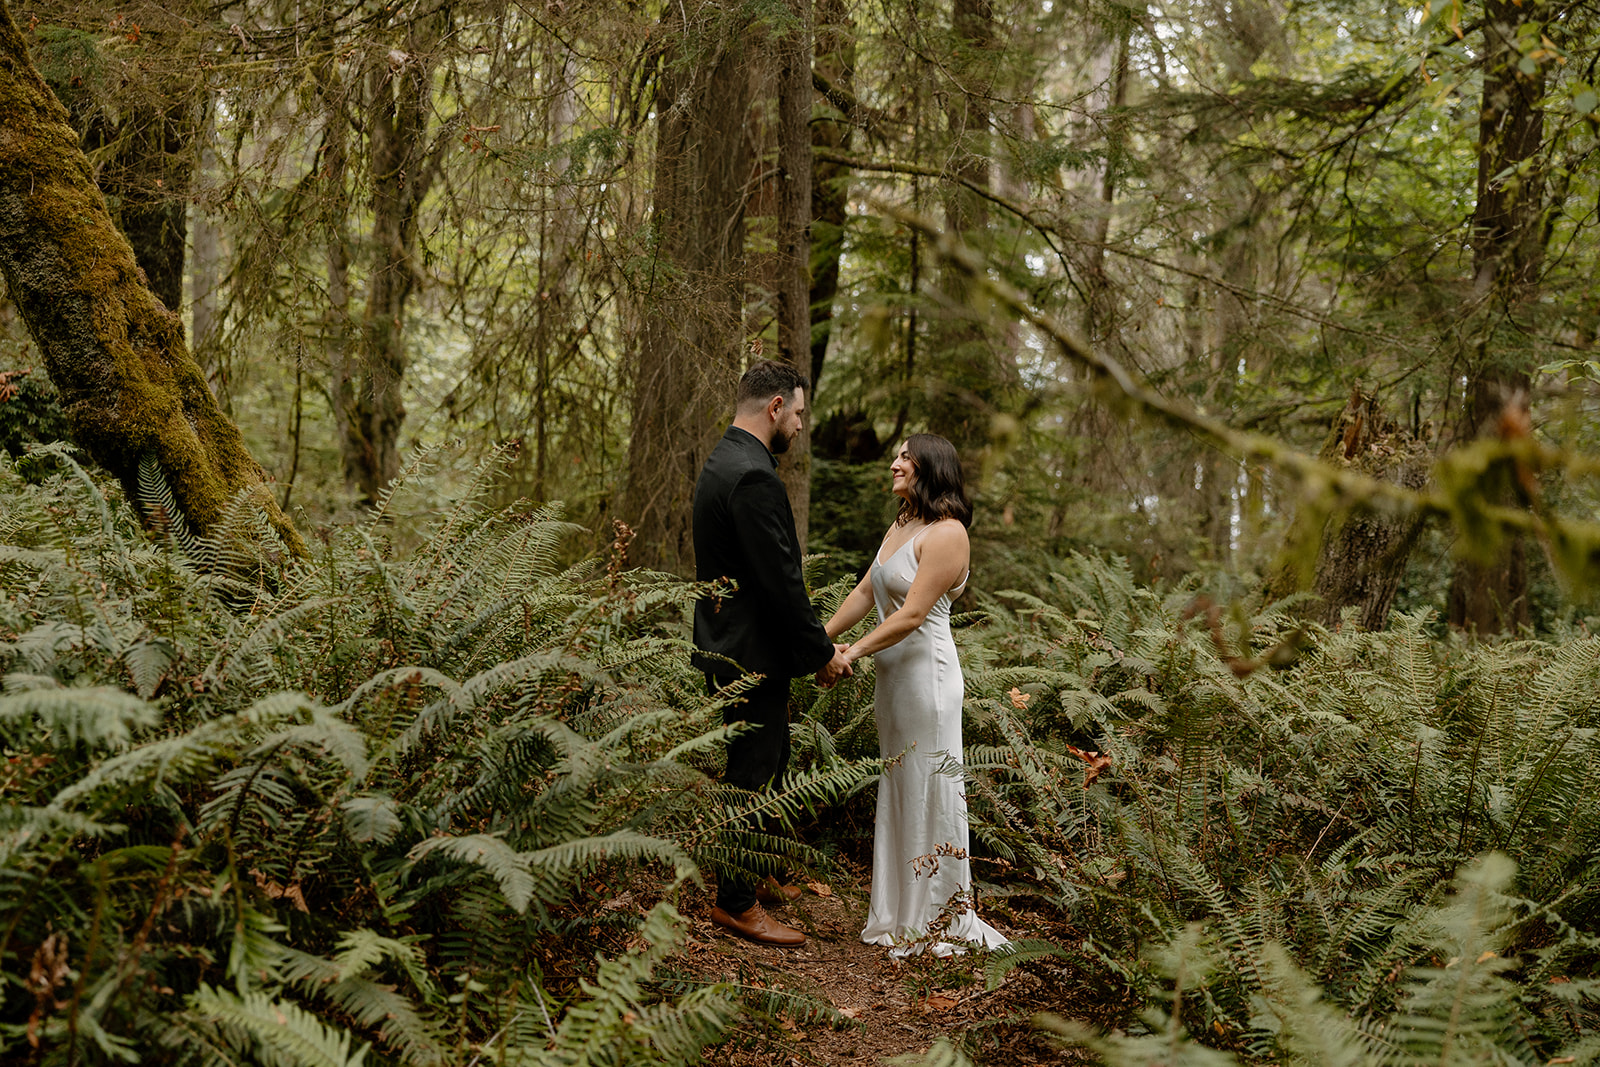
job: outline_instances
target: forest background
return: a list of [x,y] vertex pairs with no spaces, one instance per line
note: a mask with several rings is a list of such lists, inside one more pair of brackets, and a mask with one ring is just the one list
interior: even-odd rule
[[[1055,755],[1116,746],[1112,724],[1137,704],[1161,757],[1220,712],[1156,666],[1157,630],[1233,678],[1225,700],[1260,700],[1265,666],[1318,673],[1371,656],[1407,667],[1416,799],[1426,732],[1466,728],[1460,833],[1424,867],[1436,894],[1480,851],[1517,852],[1540,789],[1581,804],[1585,772],[1530,771],[1513,806],[1477,777],[1492,722],[1469,715],[1505,654],[1533,679],[1565,663],[1562,701],[1581,689],[1594,593],[1594,452],[1600,25],[1594,4],[1547,0],[1086,2],[373,3],[8,5],[0,163],[0,442],[9,454],[7,532],[21,552],[59,552],[70,580],[15,552],[4,566],[47,573],[11,602],[11,711],[44,731],[10,736],[15,758],[56,745],[37,679],[107,685],[138,701],[73,739],[117,753],[164,699],[165,730],[188,730],[277,690],[301,690],[360,719],[360,700],[396,684],[421,617],[375,605],[356,645],[270,627],[224,653],[243,573],[280,618],[316,619],[305,582],[482,551],[513,513],[539,530],[535,569],[513,548],[491,556],[513,590],[601,552],[607,575],[563,578],[604,635],[532,680],[496,674],[522,710],[577,723],[561,702],[636,691],[606,642],[680,641],[693,479],[728,416],[733,383],[751,357],[785,358],[812,375],[814,424],[781,465],[821,589],[863,568],[891,512],[885,460],[907,432],[942,432],[963,451],[978,502],[974,571],[996,599],[970,595],[996,746]],[[1033,865],[1064,912],[1131,875],[1054,861],[1120,821],[1025,777],[1026,804],[997,785],[985,846]],[[1253,954],[1207,1002],[1236,1052],[1277,1054],[1245,1003],[1271,989],[1268,923],[1222,939]],[[865,708],[816,695],[816,781],[796,787],[793,816],[856,780],[834,765]],[[76,1050],[81,976],[70,1009],[51,1014],[49,934],[26,892],[6,932],[35,931],[19,1036],[59,1017]],[[453,683],[534,652],[478,619],[427,654]],[[148,630],[27,642],[96,581]],[[627,847],[683,872],[754,859],[771,842],[683,840]],[[217,706],[172,690],[184,662],[234,663],[246,646],[268,658]],[[189,974],[185,1002],[216,1047],[266,1041]],[[522,886],[526,858],[488,872],[514,914],[570,902],[571,885]],[[1546,930],[1570,931],[1588,894],[1515,882]],[[109,884],[74,842],[127,832],[61,822],[43,876],[70,855],[88,886]],[[1398,999],[1299,955],[1315,980],[1387,1020]],[[196,807],[180,854],[201,870],[242,833],[237,812],[211,837]],[[687,737],[617,738],[587,723],[574,736],[696,766]],[[392,849],[400,816],[373,799],[339,848]],[[275,748],[241,724],[254,748],[209,750],[221,795],[246,796],[227,761]],[[1094,956],[1138,990],[1167,980],[1120,948]],[[1344,781],[1277,789],[1344,819]],[[1432,959],[1416,938],[1361,958],[1375,973]],[[461,997],[458,1050],[506,1039]],[[360,724],[378,753],[394,734],[419,743],[392,708]],[[1351,837],[1321,831],[1295,846],[1357,864]],[[1398,609],[1405,634],[1341,658],[1328,650],[1383,629]],[[91,751],[36,807],[50,812],[102,758]],[[421,1022],[410,1037],[372,1037],[413,1054],[448,1042]],[[1169,825],[1174,849],[1208,840],[1205,803],[1196,822]],[[413,843],[399,852],[416,869],[467,853]],[[1591,952],[1586,941],[1531,938],[1551,961]],[[690,1005],[685,1048],[727,1023]],[[1588,1033],[1582,1020],[1533,1043],[1546,1056]],[[1420,890],[1382,915],[1459,906]],[[1557,728],[1588,745],[1588,712],[1575,703]],[[26,448],[71,438],[110,480],[61,452]],[[1460,891],[1514,884],[1488,860]],[[260,885],[310,885],[297,856]],[[359,1032],[371,1003],[342,1002],[334,1016]],[[310,978],[278,959],[271,996]],[[1585,815],[1559,845],[1568,863],[1594,821]],[[1532,682],[1517,708],[1566,707]],[[190,604],[194,633],[164,632],[178,603]],[[361,966],[404,967],[406,951],[388,946]],[[577,821],[620,833],[604,804]],[[256,950],[236,929],[230,975]],[[153,534],[165,578],[134,549]],[[458,588],[433,603],[430,627],[454,610]],[[390,937],[412,923],[379,900]],[[66,107],[63,140],[42,89]],[[1006,725],[1036,695],[1031,728]],[[1528,640],[1479,646],[1452,633]],[[1196,787],[1176,759],[1176,797]]]
[[[466,464],[513,438],[523,444],[503,494],[557,501],[604,544],[613,516],[635,528],[634,560],[685,574],[690,568],[686,504],[699,463],[721,430],[732,382],[753,351],[797,362],[816,380],[814,432],[783,462],[808,548],[859,569],[888,509],[878,466],[904,433],[926,428],[958,442],[982,502],[976,534],[991,589],[1036,580],[1050,556],[1089,546],[1123,555],[1150,581],[1199,576],[1224,595],[1274,577],[1306,482],[1189,426],[1155,425],[1098,394],[1095,371],[1010,307],[973,308],[973,283],[892,205],[959,237],[1031,306],[1171,399],[1314,455],[1345,408],[1360,428],[1336,458],[1395,484],[1421,489],[1437,454],[1486,433],[1530,433],[1559,450],[1587,444],[1594,336],[1594,58],[1586,5],[1349,4],[993,5],[952,6],[549,7],[17,7],[36,65],[62,100],[152,290],[182,318],[189,349],[284,505],[313,525],[374,500],[412,449],[449,443]],[[1380,624],[1397,583],[1401,606],[1447,605],[1450,623],[1495,631],[1571,617],[1582,596],[1561,588],[1545,552],[1516,543],[1494,576],[1453,564],[1451,525],[1431,522],[1344,543],[1317,591]],[[15,377],[5,436],[15,451],[48,393],[38,351],[7,301],[0,364]],[[1586,507],[1582,483],[1542,486],[1548,504]],[[1499,485],[1490,497],[1516,505],[1529,493]]]

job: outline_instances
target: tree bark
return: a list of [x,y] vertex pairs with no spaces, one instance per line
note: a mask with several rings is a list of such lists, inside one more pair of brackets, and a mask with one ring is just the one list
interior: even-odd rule
[[[927,362],[935,379],[929,400],[929,429],[948,437],[970,464],[976,452],[988,443],[998,398],[1009,377],[983,327],[965,315],[971,286],[959,270],[945,269],[940,278],[940,288],[950,301],[950,316],[938,327]],[[990,0],[953,0],[952,23],[955,50],[950,65],[958,89],[951,92],[944,110],[956,177],[986,188],[990,184],[990,147],[987,142],[992,119],[988,97],[995,40],[994,14]],[[969,243],[984,248],[988,217],[986,203],[967,188],[957,186],[946,191],[944,207],[947,229]]]
[[346,479],[365,503],[373,503],[399,472],[399,436],[406,413],[403,402],[404,377],[408,364],[404,333],[406,306],[418,280],[414,260],[419,212],[433,175],[427,156],[427,110],[431,99],[431,57],[425,52],[430,42],[411,39],[409,51],[374,57],[367,70],[369,167],[372,181],[372,247],[374,251],[360,332],[361,382],[352,390],[346,368],[344,382],[334,391],[352,406],[345,421],[342,448]]
[[328,302],[323,314],[322,345],[328,372],[328,389],[336,439],[340,445],[345,487],[353,493],[359,492],[359,466],[354,459],[363,454],[357,424],[357,370],[354,356],[355,334],[350,311],[350,279],[351,251],[348,184],[350,125],[348,117],[349,89],[341,74],[332,40],[323,44],[328,56],[318,65],[316,77],[324,124],[317,164],[318,181],[325,191],[319,199],[326,260]]
[[1103,51],[1106,69],[1095,95],[1102,121],[1106,127],[1107,156],[1098,175],[1097,206],[1088,223],[1089,264],[1084,305],[1084,335],[1091,343],[1104,344],[1116,319],[1115,304],[1106,270],[1107,246],[1112,212],[1117,192],[1117,182],[1123,138],[1119,113],[1126,106],[1131,25],[1118,24],[1113,39],[1106,42]]
[[[1320,622],[1331,627],[1338,623],[1345,608],[1358,607],[1357,624],[1366,631],[1385,627],[1417,528],[1417,521],[1363,509],[1331,520],[1324,530],[1312,588],[1319,600]],[[1416,491],[1426,487],[1432,457],[1423,445],[1384,415],[1375,396],[1357,390],[1330,431],[1319,457],[1331,464],[1355,467],[1373,476]]]
[[[1504,542],[1488,553],[1475,552],[1470,544],[1457,559],[1447,598],[1446,619],[1452,627],[1484,636],[1514,630],[1529,623],[1527,548],[1522,537],[1507,533]],[[1528,426],[1526,372],[1482,373],[1471,382],[1463,423],[1484,436],[1499,436],[1508,439],[1525,434]],[[1475,488],[1488,502],[1503,506],[1525,506],[1527,502],[1519,485],[1515,465],[1508,459],[1492,463]]]
[[[814,387],[820,383],[829,343],[843,247],[843,234],[847,215],[849,169],[838,162],[813,161],[811,187],[811,287],[809,295],[810,317],[810,377]],[[855,39],[854,28],[843,0],[823,0],[815,7],[814,70],[849,97],[854,94]],[[850,148],[851,124],[825,115],[811,126],[811,147],[843,152]]]
[[[813,40],[811,0],[788,0],[794,27],[778,40],[778,138],[776,256],[778,311],[778,358],[805,373],[811,366],[811,319],[810,234],[813,185],[810,119],[814,94],[812,80]],[[780,462],[779,475],[787,490],[795,520],[798,544],[804,553],[808,539],[811,465],[810,417]],[[815,408],[818,383],[814,377],[808,404]]]
[[182,304],[185,256],[188,233],[187,202],[194,169],[193,146],[196,122],[193,107],[185,100],[160,108],[138,108],[120,124],[113,159],[101,172],[98,183],[105,194],[116,202],[116,219],[133,249],[137,263],[146,274],[149,287],[169,310],[178,311]]
[[[1546,90],[1543,68],[1536,60],[1531,74],[1519,68],[1524,58],[1515,44],[1519,25],[1543,23],[1545,5],[1537,0],[1486,0],[1484,81],[1481,105],[1476,207],[1473,217],[1474,295],[1486,310],[1526,302],[1534,296],[1543,255],[1543,173],[1537,159],[1543,144],[1543,112],[1538,103]],[[1514,628],[1528,622],[1526,547],[1520,538],[1512,537],[1485,557],[1475,558],[1470,550],[1458,561],[1449,592],[1447,616],[1451,626],[1485,635]],[[1530,382],[1529,367],[1509,361],[1493,349],[1487,334],[1480,340],[1454,436],[1458,443],[1501,432],[1525,401]],[[1479,487],[1491,504],[1512,505],[1518,502],[1514,474],[1499,463]]]
[[[1346,608],[1357,607],[1357,626],[1368,631],[1385,627],[1418,527],[1417,520],[1364,509],[1331,516],[1313,500],[1295,518],[1286,558],[1268,586],[1267,598],[1281,599],[1309,585],[1318,600],[1302,613],[1331,628],[1339,624]],[[1426,487],[1433,456],[1424,443],[1384,415],[1377,398],[1356,388],[1326,437],[1318,458],[1329,465],[1353,468],[1372,477],[1417,491]]]
[[[137,474],[140,456],[154,453],[186,518],[204,534],[218,527],[234,495],[264,484],[264,473],[246,449],[236,426],[221,412],[185,344],[179,318],[147,286],[128,240],[116,228],[65,110],[31,64],[26,45],[5,0],[0,0],[0,191],[0,270],[56,387],[78,443],[121,480],[131,499],[138,499]],[[305,543],[266,491],[257,494],[258,503],[291,550],[304,555]]]
[[693,7],[665,5],[662,28],[667,43],[656,85],[657,143],[651,226],[656,253],[643,293],[642,328],[631,410],[628,477],[622,511],[635,530],[634,563],[687,574],[693,572],[692,495],[699,470],[720,435],[719,424],[730,408],[740,367],[745,219],[752,151],[743,129],[752,100],[745,22],[733,5],[705,2]]

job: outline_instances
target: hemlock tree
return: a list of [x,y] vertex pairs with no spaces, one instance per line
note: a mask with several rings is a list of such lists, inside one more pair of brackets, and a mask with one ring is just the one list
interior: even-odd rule
[[[129,243],[113,222],[66,111],[32,65],[23,38],[4,0],[0,0],[0,187],[0,272],[59,392],[75,439],[136,498],[140,457],[151,453],[160,465],[187,520],[203,534],[219,525],[233,496],[265,483],[264,473],[246,449],[236,426],[219,408],[186,345],[180,319],[157,299]],[[304,542],[268,492],[260,492],[257,502],[292,552],[306,554]]]

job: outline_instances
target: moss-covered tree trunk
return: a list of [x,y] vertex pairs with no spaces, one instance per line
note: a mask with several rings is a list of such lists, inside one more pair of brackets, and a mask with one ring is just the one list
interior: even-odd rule
[[[148,452],[158,460],[188,521],[204,534],[219,524],[232,497],[266,480],[231,420],[221,412],[186,345],[178,316],[164,307],[146,283],[129,243],[113,222],[65,111],[30,62],[26,44],[5,1],[0,0],[0,199],[0,272],[57,388],[77,442],[118,477],[136,499],[139,458]],[[261,492],[258,503],[292,550],[303,555],[306,546],[268,492]]]
[[[1358,608],[1358,625],[1365,630],[1381,630],[1387,623],[1418,526],[1417,519],[1363,509],[1334,519],[1325,531],[1312,587],[1320,602],[1320,621],[1331,627],[1338,622],[1345,607]],[[1356,391],[1326,440],[1320,458],[1332,465],[1350,467],[1414,491],[1427,486],[1432,456],[1425,446],[1384,415],[1375,396]]]
[[[1416,518],[1360,508],[1331,516],[1314,500],[1296,517],[1286,560],[1267,588],[1269,600],[1285,597],[1305,586],[1307,577],[1317,601],[1303,613],[1331,628],[1340,623],[1345,608],[1357,608],[1357,625],[1364,630],[1380,630],[1386,625],[1418,526]],[[1384,415],[1376,397],[1356,389],[1325,439],[1318,458],[1331,466],[1344,467],[1416,491],[1428,485],[1432,455],[1425,445]]]

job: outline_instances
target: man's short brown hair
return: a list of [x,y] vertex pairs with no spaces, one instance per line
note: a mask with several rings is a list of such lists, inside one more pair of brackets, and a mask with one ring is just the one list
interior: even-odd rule
[[791,402],[795,390],[810,391],[810,380],[791,364],[770,360],[761,360],[752,365],[741,377],[736,394],[736,406],[740,408],[753,401],[764,403],[774,396],[782,395],[786,404]]

